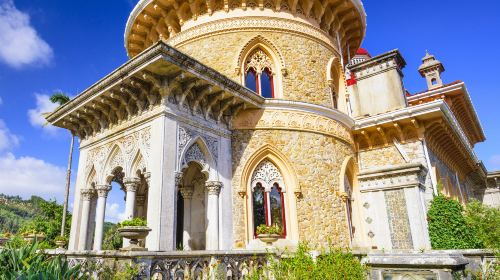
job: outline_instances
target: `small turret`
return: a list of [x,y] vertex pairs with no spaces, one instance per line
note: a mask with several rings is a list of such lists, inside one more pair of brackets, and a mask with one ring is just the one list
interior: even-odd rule
[[445,71],[444,65],[426,50],[426,54],[422,61],[422,65],[418,69],[418,70],[422,77],[426,78],[428,89],[433,89],[442,86],[443,84],[441,77],[441,73]]

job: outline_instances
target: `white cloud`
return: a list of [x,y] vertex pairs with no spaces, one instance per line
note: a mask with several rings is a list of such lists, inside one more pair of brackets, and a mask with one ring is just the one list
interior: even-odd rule
[[500,154],[496,154],[498,155],[494,155],[490,157],[489,162],[492,166],[492,169],[496,170],[500,170]]
[[106,203],[106,215],[105,220],[110,222],[117,223],[122,221],[127,219],[126,218],[125,209],[119,209],[122,208],[119,203],[108,203],[110,202]]
[[42,127],[46,131],[53,135],[55,133],[60,129],[56,127],[48,124],[43,115],[44,113],[48,113],[54,111],[58,105],[50,101],[50,96],[43,94],[35,94],[36,100],[36,108],[28,110],[28,114],[29,120],[32,125],[36,127]]
[[47,199],[56,198],[61,202],[61,198],[64,192],[65,184],[65,172],[64,168],[48,163],[43,160],[31,157],[16,157],[10,152],[0,156],[0,193],[11,195],[18,195],[24,198],[28,198],[32,195],[40,196]]
[[39,36],[37,32],[31,24],[29,15],[18,10],[15,6],[13,0],[0,0],[0,60],[9,65],[16,68],[20,68],[24,66],[33,64],[40,65],[47,65],[52,60],[53,54],[52,48]]
[[4,122],[4,121],[0,119],[0,152],[10,150],[15,147],[19,145],[19,137],[11,133],[9,129]]

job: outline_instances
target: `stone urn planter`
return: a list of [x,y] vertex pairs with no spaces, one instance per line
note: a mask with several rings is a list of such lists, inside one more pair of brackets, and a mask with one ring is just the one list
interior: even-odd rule
[[34,242],[32,241],[39,242],[40,242],[44,240],[46,236],[42,233],[39,233],[35,234],[30,234],[24,235],[24,240],[30,243]]
[[257,237],[268,246],[271,247],[275,241],[276,242],[280,237],[280,235],[276,234],[261,234],[257,235]]
[[146,248],[139,246],[139,240],[146,238],[149,233],[151,229],[145,226],[125,226],[118,229],[119,235],[124,238],[129,240],[129,246],[120,249],[120,250],[125,251],[147,251],[147,248]]
[[7,242],[8,242],[10,238],[4,237],[0,237],[0,247],[4,247]]
[[64,249],[65,245],[66,245],[66,241],[64,240],[56,240],[55,243],[58,249]]

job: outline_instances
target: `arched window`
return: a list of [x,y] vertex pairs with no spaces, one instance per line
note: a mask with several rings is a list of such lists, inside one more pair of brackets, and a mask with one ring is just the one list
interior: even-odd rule
[[248,56],[245,62],[245,86],[253,90],[260,95],[266,98],[275,98],[274,89],[274,84],[273,80],[274,78],[273,63],[269,56],[265,52],[258,48]]
[[282,231],[282,238],[286,237],[285,203],[282,186],[283,186],[283,180],[281,174],[275,165],[271,162],[267,160],[263,160],[256,168],[252,176],[252,198],[254,234],[256,234],[256,230],[259,225],[278,226]]

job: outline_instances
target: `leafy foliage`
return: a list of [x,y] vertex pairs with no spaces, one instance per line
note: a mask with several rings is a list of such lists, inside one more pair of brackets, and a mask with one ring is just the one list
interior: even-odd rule
[[18,196],[8,196],[0,194],[0,233],[11,233],[15,234],[19,232],[20,228],[28,221],[32,219],[37,213],[38,205],[43,199],[33,196],[28,200],[22,200],[22,198]]
[[123,239],[119,236],[117,229],[119,228],[118,225],[109,223],[105,223],[105,227],[104,232],[105,232],[103,240],[103,244],[102,246],[103,250],[117,250],[121,248],[122,248],[123,243]]
[[123,222],[119,223],[119,227],[136,226],[147,226],[147,222],[145,219],[139,218],[134,218],[130,220],[121,221]]
[[476,200],[474,200],[467,204],[464,215],[466,221],[469,226],[473,231],[484,246],[484,247],[492,249],[500,250],[500,209],[495,208],[484,205],[480,202]]
[[280,259],[271,259],[271,264],[267,272],[260,270],[254,270],[248,279],[264,279],[287,280],[317,279],[346,280],[357,280],[366,279],[366,273],[365,269],[358,259],[349,252],[345,252],[341,250],[332,247],[328,251],[323,252],[315,261],[309,253],[309,247],[304,244],[300,244],[296,253],[288,257],[283,257]]
[[[44,233],[46,237],[43,242],[47,245],[43,247],[54,247],[55,245],[54,241],[57,236],[60,235],[60,227],[62,222],[62,218],[63,206],[56,203],[56,201],[47,201],[43,200],[38,203],[38,208],[37,215],[23,225],[20,230],[22,232],[29,232]],[[71,215],[67,212],[66,229],[65,236],[68,237],[71,223]]]
[[63,105],[68,102],[70,101],[70,100],[69,96],[62,92],[56,92],[50,97],[50,101],[53,103],[55,103],[59,104],[59,106]]
[[261,234],[274,234],[281,235],[282,233],[282,229],[278,226],[268,226],[264,224],[257,226],[256,234],[258,235]]
[[27,246],[16,247],[9,242],[6,247],[0,251],[0,280],[15,279],[25,280],[38,279],[46,279],[50,280],[63,279],[72,279],[76,280],[83,279],[88,279],[90,278],[80,273],[80,266],[69,267],[67,260],[60,256],[50,256],[42,254],[37,243]]
[[483,248],[483,244],[481,240],[478,236],[475,228],[468,225],[463,214],[463,207],[458,201],[448,198],[441,194],[434,197],[427,215],[431,244],[433,249],[462,249]]

